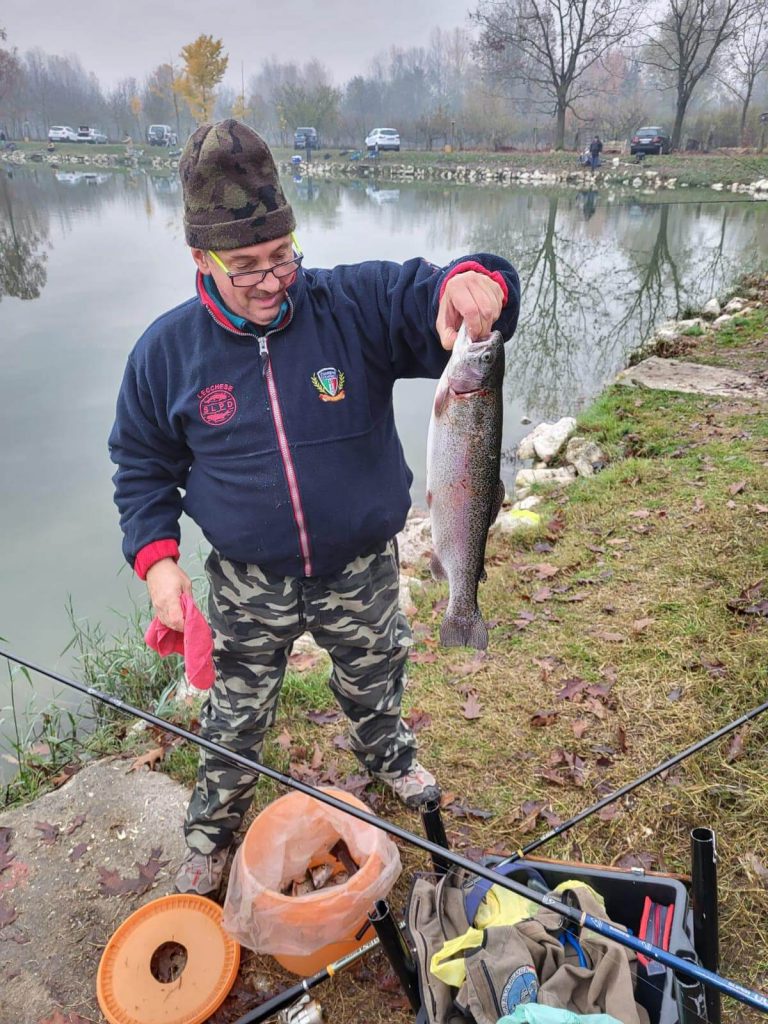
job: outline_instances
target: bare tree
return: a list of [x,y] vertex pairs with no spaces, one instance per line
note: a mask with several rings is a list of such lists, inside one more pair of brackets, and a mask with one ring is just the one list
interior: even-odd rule
[[482,29],[475,53],[486,73],[535,87],[542,99],[537,102],[546,104],[556,117],[555,149],[563,149],[566,114],[583,94],[583,75],[610,50],[629,35],[637,21],[637,7],[626,0],[482,0],[471,17]]
[[733,95],[737,97],[741,105],[739,136],[741,146],[746,145],[746,125],[749,107],[753,96],[756,81],[768,68],[768,0],[760,0],[752,16],[744,22],[733,38],[727,52],[727,59],[723,74],[718,78]]
[[687,108],[694,92],[704,76],[711,70],[721,48],[730,42],[741,29],[754,5],[754,0],[664,0],[661,18],[649,35],[649,41],[642,58],[642,62],[655,70],[662,88],[674,88],[676,97],[675,117],[671,140],[673,148],[679,147]]

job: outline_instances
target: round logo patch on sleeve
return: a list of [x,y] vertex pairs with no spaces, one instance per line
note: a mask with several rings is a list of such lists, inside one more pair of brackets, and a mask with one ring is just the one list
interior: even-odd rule
[[517,1005],[537,1002],[538,987],[538,980],[533,965],[522,965],[516,969],[507,981],[502,992],[500,1003],[505,1014],[512,1014]]
[[230,421],[237,411],[237,402],[233,392],[233,385],[224,383],[212,385],[204,389],[198,394],[199,401],[199,410],[201,418],[206,424],[213,426],[220,426]]

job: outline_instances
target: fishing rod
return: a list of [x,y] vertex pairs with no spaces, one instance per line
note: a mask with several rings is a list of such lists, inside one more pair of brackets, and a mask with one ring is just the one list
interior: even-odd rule
[[660,963],[681,975],[692,978],[768,1015],[768,997],[739,983],[708,970],[697,964],[655,946],[624,931],[612,923],[571,907],[551,894],[542,894],[496,871],[374,815],[327,793],[197,735],[175,724],[122,701],[118,698],[63,676],[0,648],[0,655],[8,660],[68,686],[83,694],[140,719],[209,751],[256,775],[263,775],[283,785],[300,792],[423,850],[434,858],[438,858],[553,911],[580,928],[585,928]]

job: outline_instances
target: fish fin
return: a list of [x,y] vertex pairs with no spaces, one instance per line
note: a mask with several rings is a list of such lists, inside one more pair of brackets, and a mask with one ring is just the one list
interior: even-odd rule
[[446,404],[450,391],[450,387],[441,379],[438,384],[435,395],[433,407],[433,412],[436,417],[440,416]]
[[493,499],[491,509],[490,526],[494,523],[500,511],[506,495],[505,488],[503,481],[499,479],[496,492]]
[[432,550],[430,561],[430,568],[434,580],[446,580],[448,577],[439,558],[436,553]]
[[464,646],[470,647],[480,650],[486,649],[488,645],[488,631],[479,609],[475,608],[474,613],[469,617],[446,613],[440,628],[440,635],[441,645],[445,647]]

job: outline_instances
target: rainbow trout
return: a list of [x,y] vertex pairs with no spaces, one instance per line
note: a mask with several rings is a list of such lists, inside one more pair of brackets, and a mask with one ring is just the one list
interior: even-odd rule
[[504,373],[504,341],[499,331],[480,341],[471,341],[462,324],[449,361],[438,383],[429,428],[427,462],[427,500],[430,511],[433,545],[431,568],[434,579],[447,579],[449,583],[449,604],[439,632],[443,646],[468,646],[483,650],[488,644],[488,631],[477,603],[478,583],[485,578],[484,559],[488,531],[504,500],[504,487],[500,479],[500,459],[502,428],[502,385]]

